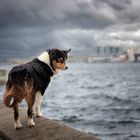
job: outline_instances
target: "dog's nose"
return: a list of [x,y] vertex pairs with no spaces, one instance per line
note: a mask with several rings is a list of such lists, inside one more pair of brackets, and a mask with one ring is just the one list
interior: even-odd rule
[[65,70],[68,69],[68,66],[65,66]]

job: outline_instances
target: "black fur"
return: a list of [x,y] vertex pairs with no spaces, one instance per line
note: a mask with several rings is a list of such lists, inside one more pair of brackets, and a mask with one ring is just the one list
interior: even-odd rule
[[19,86],[23,84],[23,82],[33,80],[33,89],[36,91],[41,91],[42,96],[43,95],[45,90],[47,87],[50,81],[50,77],[53,76],[53,73],[51,69],[46,63],[42,62],[36,58],[37,59],[35,59],[30,62],[26,64],[19,65],[14,67],[13,68],[8,75],[8,79],[7,84],[9,86],[15,85],[19,85]]

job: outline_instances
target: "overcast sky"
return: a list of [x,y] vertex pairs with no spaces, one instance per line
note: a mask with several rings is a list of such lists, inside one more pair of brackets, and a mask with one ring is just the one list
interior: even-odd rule
[[50,48],[72,48],[73,53],[81,53],[90,52],[92,55],[92,50],[97,46],[108,46],[139,47],[140,41],[140,0],[0,0],[0,56],[7,56],[7,52],[10,51],[10,56],[20,55],[27,56],[31,54],[34,55],[39,53],[45,49]]

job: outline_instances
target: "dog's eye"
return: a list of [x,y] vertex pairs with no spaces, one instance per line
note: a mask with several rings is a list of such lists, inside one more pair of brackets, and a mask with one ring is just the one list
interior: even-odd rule
[[64,59],[62,58],[58,58],[62,61]]
[[57,61],[61,63],[65,62],[64,61],[64,59],[62,58],[58,58],[58,60]]

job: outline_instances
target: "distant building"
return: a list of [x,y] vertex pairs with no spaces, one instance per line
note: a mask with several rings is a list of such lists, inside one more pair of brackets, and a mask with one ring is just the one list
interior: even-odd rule
[[97,56],[116,56],[123,51],[125,50],[121,47],[108,46],[102,47],[98,46],[97,49]]
[[140,61],[140,48],[136,48],[132,47],[133,48],[130,48],[127,50],[128,54],[129,61]]

